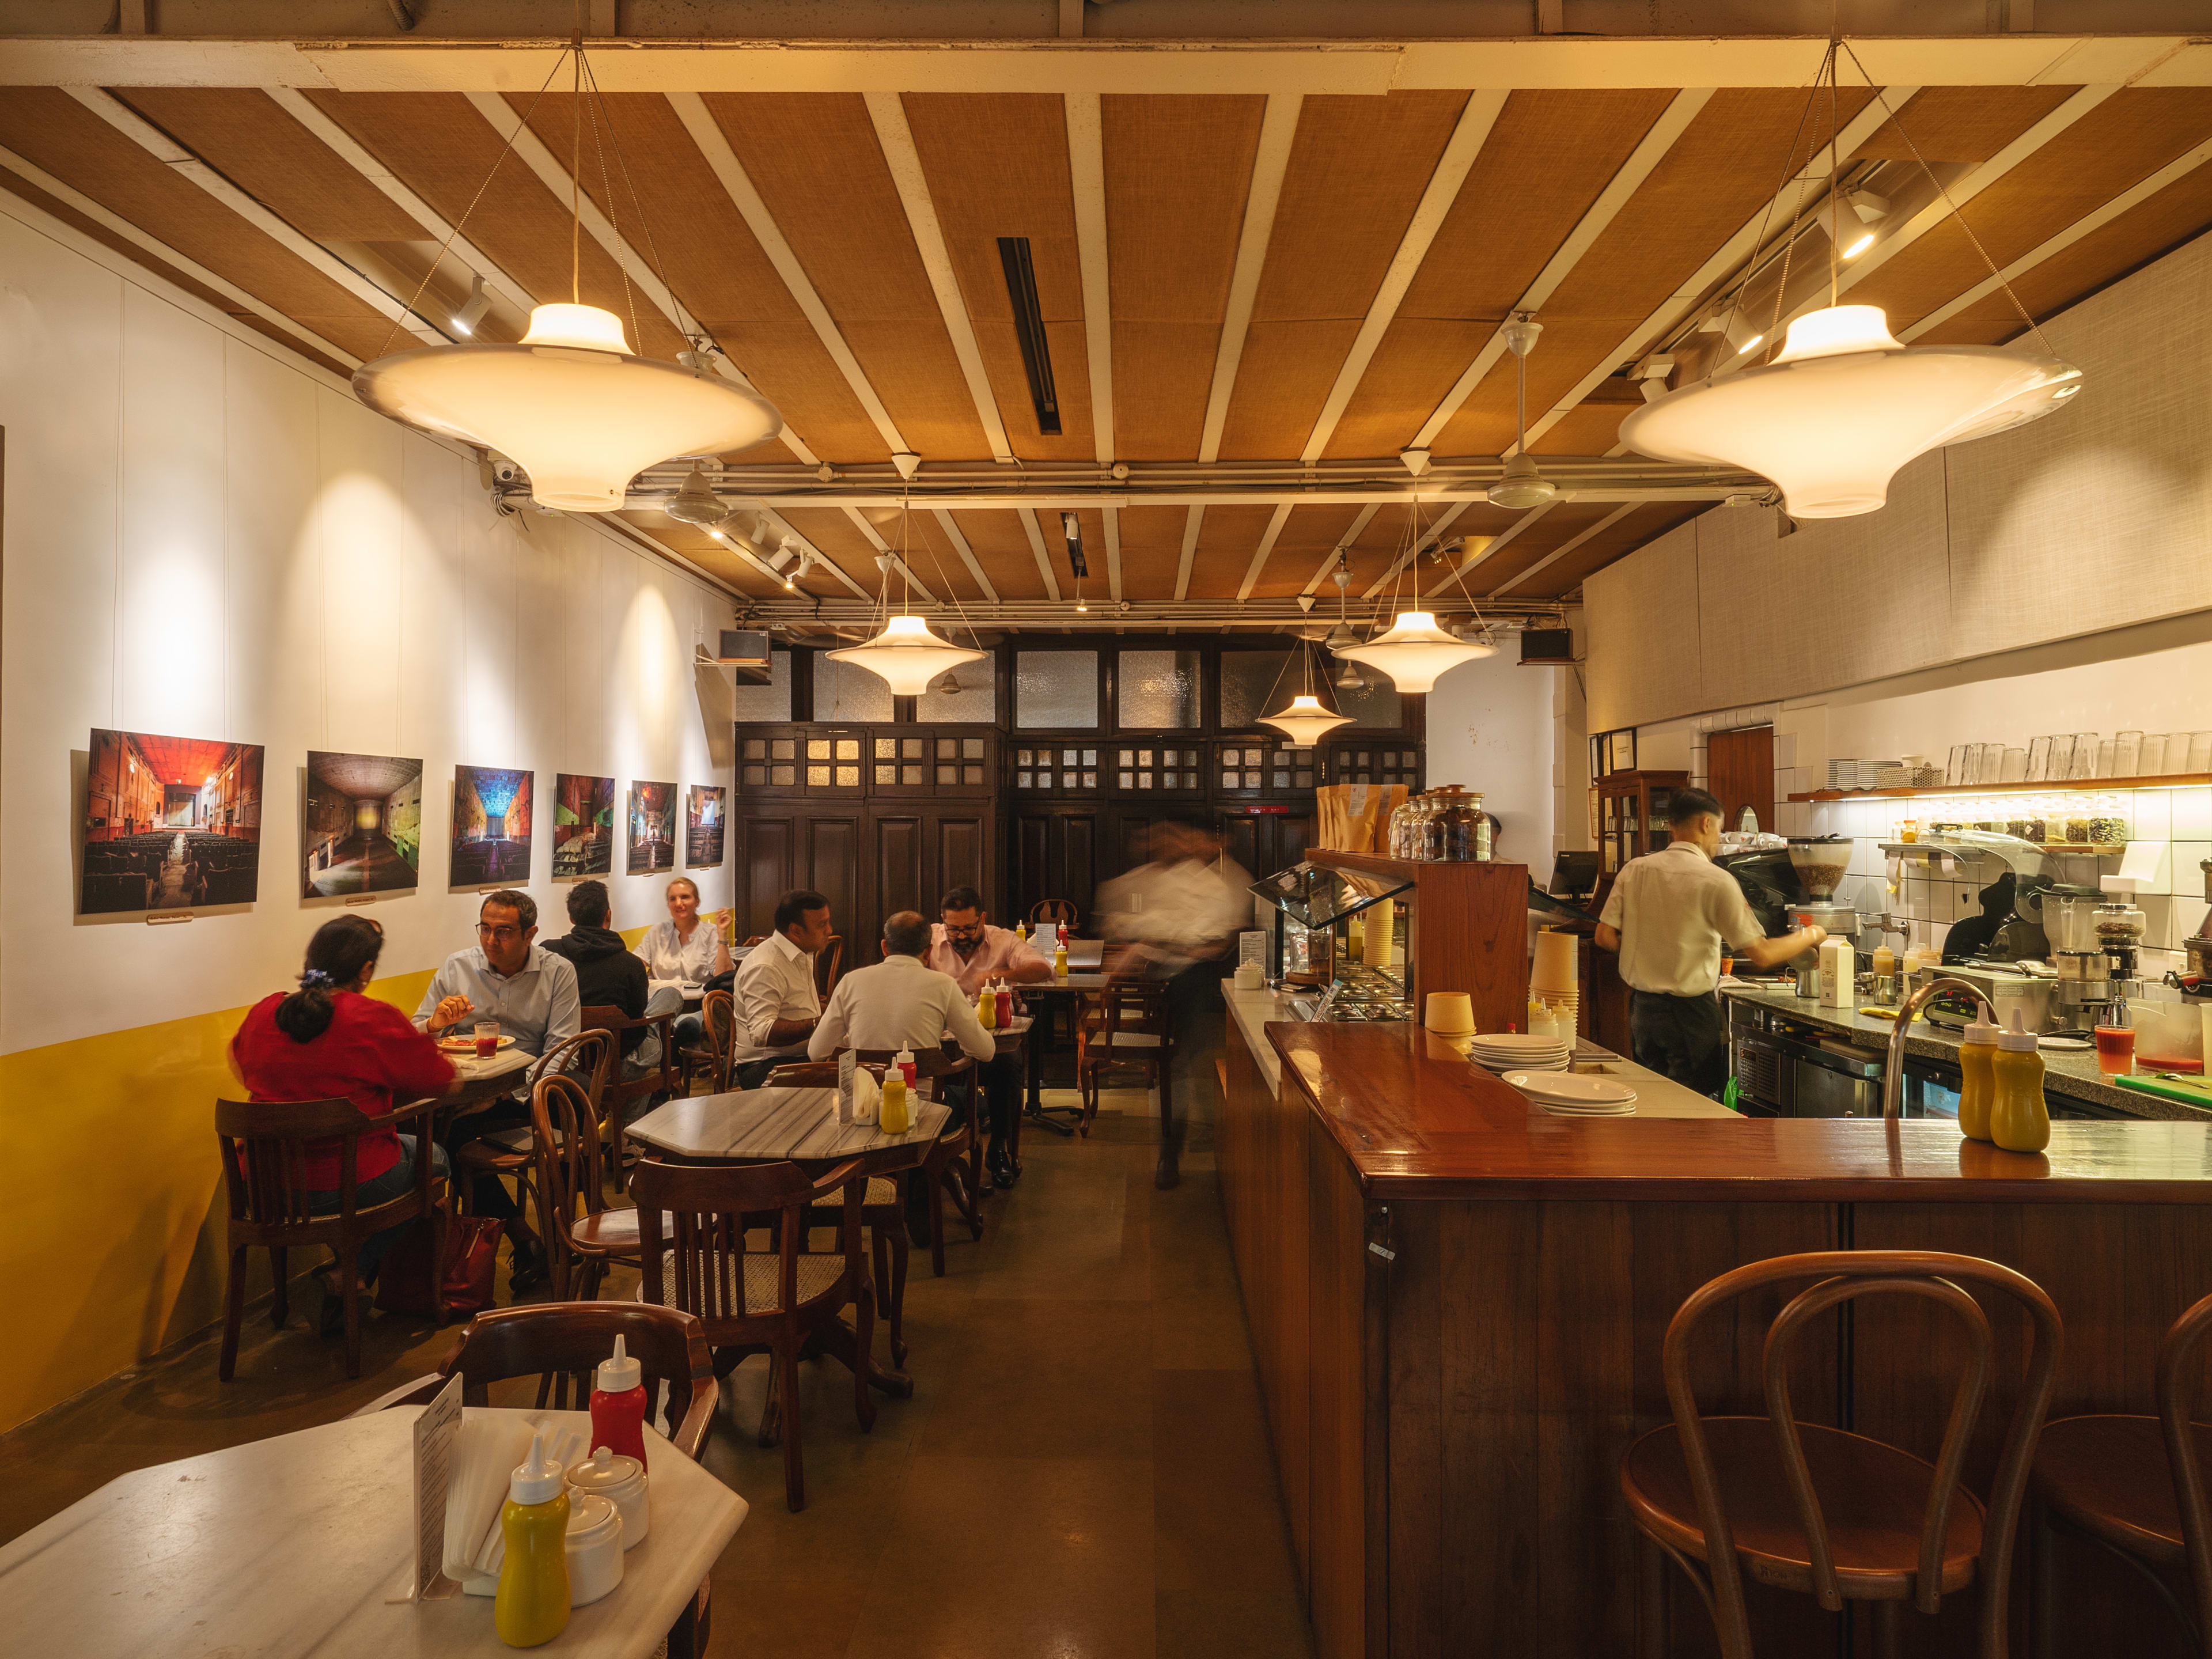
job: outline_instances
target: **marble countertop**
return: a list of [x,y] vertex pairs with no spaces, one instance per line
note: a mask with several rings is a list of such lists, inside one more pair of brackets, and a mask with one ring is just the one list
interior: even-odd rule
[[875,1122],[842,1126],[836,1121],[837,1091],[833,1088],[762,1088],[757,1090],[670,1100],[628,1127],[625,1135],[683,1158],[700,1159],[831,1161],[867,1152],[934,1141],[951,1115],[941,1102],[914,1101],[915,1127],[902,1135],[885,1135]]

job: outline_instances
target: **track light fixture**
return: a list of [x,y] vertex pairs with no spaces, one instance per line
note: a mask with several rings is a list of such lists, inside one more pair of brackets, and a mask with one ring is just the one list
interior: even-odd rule
[[490,301],[481,273],[472,276],[470,293],[464,305],[453,319],[453,328],[465,337],[473,337],[489,307]]

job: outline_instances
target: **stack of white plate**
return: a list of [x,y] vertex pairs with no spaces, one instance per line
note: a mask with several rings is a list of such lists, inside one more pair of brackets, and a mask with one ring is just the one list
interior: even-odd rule
[[1565,1072],[1572,1052],[1572,1040],[1541,1035],[1510,1033],[1477,1035],[1468,1039],[1468,1055],[1476,1064],[1493,1073],[1521,1072]]
[[1626,1115],[1635,1113],[1638,1097],[1634,1090],[1611,1078],[1570,1073],[1535,1073],[1518,1071],[1504,1074],[1503,1079],[1548,1114],[1567,1116],[1582,1117]]

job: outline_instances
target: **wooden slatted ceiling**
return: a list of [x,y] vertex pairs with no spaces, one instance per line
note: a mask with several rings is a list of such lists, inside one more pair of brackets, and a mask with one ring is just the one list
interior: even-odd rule
[[[907,94],[902,100],[968,314],[972,321],[1000,414],[1014,453],[1025,459],[1091,461],[1095,457],[1084,309],[1063,100],[1056,94]],[[1016,334],[997,244],[999,236],[1028,237],[1058,398],[1061,434],[1048,437],[1040,433]]]
[[1117,452],[1128,461],[1196,458],[1266,100],[1259,96],[1124,94],[1101,99],[1111,301]]
[[1255,550],[1275,510],[1271,505],[1210,506],[1206,511],[1193,563],[1188,591],[1188,598],[1211,599],[1234,599]]
[[2073,85],[2026,87],[1932,87],[1916,94],[1891,120],[1885,122],[1849,159],[1911,160],[1916,152],[1929,163],[1975,163],[1990,159],[2027,128],[2080,90]]
[[[768,578],[732,549],[696,527],[671,520],[657,509],[623,510],[617,516],[664,546],[746,595],[761,598],[783,597],[781,582]],[[841,595],[845,591],[833,581],[823,583],[811,584]]]
[[1224,460],[1299,455],[1468,100],[1462,92],[1394,92],[1383,97],[1310,96],[1303,104],[1222,442]]
[[863,99],[860,94],[708,94],[703,100],[827,307],[862,369],[909,447],[929,459],[988,459],[990,453]]
[[[781,514],[802,538],[844,570],[872,598],[880,591],[882,575],[874,564],[878,550],[842,508],[831,507],[791,509]],[[827,576],[815,576],[806,584],[810,592],[820,597],[848,598],[850,591]]]
[[[1539,314],[1546,331],[1528,360],[1528,405],[1532,422],[1620,345],[1626,335],[1676,291],[1771,195],[1794,159],[1801,164],[1805,148],[1797,136],[1806,96],[1801,89],[1723,89],[1710,100],[1618,215],[1582,257]],[[1440,454],[1497,453],[1514,441],[1514,360],[1505,353],[1440,435],[1435,447]],[[1863,89],[1846,88],[1838,101],[1840,120],[1850,120],[1869,94]],[[1826,132],[1823,120],[1810,136],[1815,141]],[[1536,450],[1553,450],[1549,441],[1539,441]]]
[[[2124,88],[2117,92],[1961,207],[1962,215],[1999,268],[2030,250],[2212,135],[2212,88]],[[1985,278],[1990,269],[1957,220],[1948,217],[1852,289],[1850,300],[1887,308],[1893,328],[1908,325]]]
[[1668,90],[1516,91],[1510,96],[1324,453],[1342,457],[1387,456],[1407,446],[1672,100]]
[[[1322,557],[1337,545],[1362,508],[1353,505],[1297,506],[1290,513],[1252,591],[1254,597],[1267,598],[1291,597],[1302,592]],[[1329,586],[1326,596],[1333,601],[1334,589]]]
[[386,318],[186,179],[183,179],[64,91],[34,87],[0,91],[0,143],[103,206],[345,350],[365,359],[376,356],[393,327]]
[[902,533],[909,567],[932,592],[942,599],[971,605],[983,602],[983,593],[933,511],[915,510],[908,516],[902,532],[897,514],[875,525],[877,533],[896,550],[901,546]]
[[1583,578],[1707,509],[1711,504],[1660,502],[1640,507],[1541,571],[1527,586],[1513,589],[1515,599],[1552,599],[1563,597],[1578,588]]
[[1154,600],[1173,597],[1187,519],[1186,508],[1150,506],[1125,508],[1119,514],[1124,596],[1133,600]]
[[[1024,526],[1017,512],[1011,510],[964,510],[953,512],[954,520],[1002,599],[1042,599],[1048,597]],[[1042,526],[1047,529],[1048,551],[1057,532],[1054,526]],[[1098,568],[1103,571],[1104,557],[1101,538]]]
[[[1477,598],[1492,594],[1554,550],[1618,509],[1619,502],[1570,502],[1555,506],[1505,545],[1491,553],[1465,574],[1465,588]],[[1451,591],[1455,597],[1460,590],[1456,582]]]
[[[465,97],[452,94],[313,92],[307,96],[450,223],[465,224],[466,236],[521,287],[542,301],[566,301],[571,292],[570,210],[518,156],[501,154],[503,140]],[[656,309],[626,295],[623,275],[613,258],[588,234],[580,240],[580,299],[617,313],[629,331],[632,310],[638,319],[630,342],[642,354],[671,360],[685,343]]]
[[[665,283],[736,364],[781,411],[789,428],[816,453],[848,461],[886,461],[890,451],[666,98],[656,94],[615,94],[603,99],[607,122],[620,152],[608,146],[603,171],[587,125],[584,142],[586,191],[642,257],[658,255]],[[561,159],[571,154],[573,106],[568,94],[548,92],[530,118],[532,130]],[[780,442],[772,440],[732,460],[772,463],[791,459]],[[531,94],[507,96],[518,116],[532,110]],[[623,161],[643,210],[623,180]]]

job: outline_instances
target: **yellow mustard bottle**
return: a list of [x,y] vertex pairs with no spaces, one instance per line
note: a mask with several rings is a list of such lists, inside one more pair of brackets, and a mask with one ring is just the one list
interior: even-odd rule
[[570,1618],[570,1595],[566,1546],[570,1507],[563,1468],[544,1455],[542,1433],[534,1436],[527,1462],[513,1471],[509,1496],[500,1513],[504,1550],[495,1600],[494,1626],[501,1642],[514,1647],[537,1647],[562,1634]]
[[2039,1152],[2050,1142],[2050,1121],[2044,1098],[2045,1067],[2034,1035],[2021,1029],[2020,1012],[2014,1011],[2012,1029],[2000,1033],[1991,1066],[1995,1090],[1990,1114],[1990,1139],[2001,1148],[2019,1152]]
[[894,1071],[887,1073],[883,1084],[878,1123],[881,1132],[886,1134],[901,1134],[908,1131],[912,1126],[906,1085],[902,1073]]
[[1056,946],[1054,960],[1054,970],[1056,977],[1066,978],[1069,970],[1069,958],[1066,945],[1064,941]]
[[1997,1051],[1998,1026],[1979,1018],[1966,1027],[1959,1053],[1962,1078],[1958,1123],[1964,1137],[1982,1140],[1990,1139],[1990,1111],[1996,1089],[1991,1066]]
[[975,1011],[979,1023],[985,1030],[994,1030],[997,1025],[995,994],[987,983],[979,992]]

